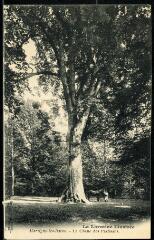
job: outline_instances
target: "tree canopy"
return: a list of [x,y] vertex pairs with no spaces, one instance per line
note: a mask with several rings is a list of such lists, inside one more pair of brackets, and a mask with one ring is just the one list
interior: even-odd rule
[[[147,145],[150,137],[151,81],[151,11],[149,5],[127,5],[77,6],[38,6],[6,6],[4,10],[5,52],[5,103],[8,107],[10,112],[14,112],[14,117],[22,112],[22,103],[17,96],[28,86],[28,78],[37,75],[40,83],[47,90],[49,85],[53,87],[55,92],[60,91],[59,97],[65,101],[64,109],[68,116],[68,133],[66,141],[69,142],[69,160],[75,159],[79,150],[78,146],[84,141],[86,145],[89,138],[95,141],[109,142],[113,149],[115,157],[122,162],[130,163],[139,161],[143,163],[147,164],[149,157],[147,151]],[[35,138],[42,136],[43,141],[47,146],[48,117],[38,110],[38,106],[30,109],[31,114],[35,113],[36,121],[41,127],[35,133]],[[36,55],[33,59],[33,63],[27,61],[24,46],[30,40],[34,41],[36,48]],[[25,129],[23,134],[27,134],[27,129]],[[38,149],[39,145],[34,145]],[[141,149],[142,143],[144,147]]]

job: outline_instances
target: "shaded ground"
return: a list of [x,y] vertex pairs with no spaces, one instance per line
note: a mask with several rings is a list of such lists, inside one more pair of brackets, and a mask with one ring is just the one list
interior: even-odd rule
[[[27,197],[15,197],[9,201],[9,200],[5,202],[5,209],[6,223],[12,221],[17,224],[46,224],[64,224],[62,223],[68,224],[86,223],[87,221],[100,222],[110,222],[114,221],[119,222],[132,222],[143,221],[149,219],[150,213],[150,202],[141,200],[116,199],[111,199],[106,203],[103,199],[99,202],[93,202],[89,205],[84,204],[80,203],[76,204],[68,204],[56,203],[57,198]],[[96,201],[95,199],[91,199],[91,201]]]

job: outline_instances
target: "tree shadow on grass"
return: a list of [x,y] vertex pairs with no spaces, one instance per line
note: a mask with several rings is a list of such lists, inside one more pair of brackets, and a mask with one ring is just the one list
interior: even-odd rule
[[[95,219],[97,221],[105,221],[105,219],[111,221],[139,221],[150,216],[150,206],[147,205],[143,206],[134,205],[129,207],[115,207],[119,205],[104,204],[104,203],[86,205],[84,204],[42,204],[38,203],[32,204],[18,204],[16,203],[12,205],[12,218],[14,223],[26,223],[30,224],[35,223],[56,223],[71,222],[69,223],[78,222],[83,222],[89,220]],[[6,203],[5,216],[7,222],[10,216],[10,210]]]

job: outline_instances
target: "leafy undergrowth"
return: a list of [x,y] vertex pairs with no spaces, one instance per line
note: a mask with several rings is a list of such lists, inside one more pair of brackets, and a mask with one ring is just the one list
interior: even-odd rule
[[107,203],[101,202],[100,203],[94,202],[89,205],[83,204],[71,204],[49,203],[27,203],[23,204],[19,203],[13,203],[11,212],[10,213],[10,208],[9,204],[6,204],[5,215],[7,220],[11,213],[13,219],[13,223],[29,223],[27,224],[36,223],[55,223],[70,222],[74,222],[78,220],[83,221],[93,219],[101,221],[105,219],[119,221],[132,221],[132,220],[136,221],[141,220],[150,216],[150,203],[145,201],[137,200],[114,200]]

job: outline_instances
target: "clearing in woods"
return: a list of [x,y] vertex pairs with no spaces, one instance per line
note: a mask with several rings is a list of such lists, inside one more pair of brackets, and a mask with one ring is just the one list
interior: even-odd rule
[[5,201],[5,212],[6,226],[9,220],[10,212],[11,209],[12,220],[13,224],[51,224],[55,225],[60,224],[83,224],[88,222],[92,223],[119,222],[117,223],[124,222],[128,223],[133,222],[144,221],[150,218],[150,201],[127,199],[109,199],[109,202],[104,202],[104,199],[97,203],[95,198],[91,199],[91,203],[89,204],[75,203],[71,204],[67,203],[60,203],[56,202],[57,198],[43,197],[14,197],[10,200]]

